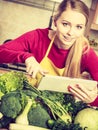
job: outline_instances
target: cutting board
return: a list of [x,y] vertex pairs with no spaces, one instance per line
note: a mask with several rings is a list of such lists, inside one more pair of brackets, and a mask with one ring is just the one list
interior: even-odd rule
[[68,88],[69,85],[72,85],[79,84],[85,87],[91,89],[89,90],[95,89],[93,88],[97,86],[97,82],[92,80],[82,79],[77,78],[73,78],[58,76],[47,75],[43,77],[42,78],[38,86],[39,90],[50,90],[54,91],[65,92],[69,93]]

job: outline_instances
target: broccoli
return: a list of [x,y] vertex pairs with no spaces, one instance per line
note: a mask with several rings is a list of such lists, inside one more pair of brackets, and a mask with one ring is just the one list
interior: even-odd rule
[[32,125],[41,127],[48,128],[47,123],[48,120],[51,119],[51,118],[48,112],[44,107],[42,104],[38,103],[36,105],[32,106],[32,107],[29,112],[28,115],[29,124]]
[[28,97],[23,93],[19,91],[12,91],[14,92],[9,92],[9,93],[4,95],[3,97],[2,95],[0,107],[0,111],[4,116],[9,117],[14,119],[15,118],[16,118],[19,113],[23,110],[26,103],[27,103],[27,99]]
[[20,90],[23,89],[24,85],[24,81],[26,80],[26,76],[21,72],[15,71],[10,71],[10,72],[2,74],[1,76],[0,74],[0,91],[4,94],[8,93],[8,92],[16,90]]

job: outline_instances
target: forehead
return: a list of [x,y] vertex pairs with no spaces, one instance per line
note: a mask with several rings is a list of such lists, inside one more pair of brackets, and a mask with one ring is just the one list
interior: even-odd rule
[[85,25],[86,23],[86,18],[83,14],[73,10],[69,9],[67,9],[67,10],[63,12],[59,18],[62,20],[64,20],[74,24],[81,24]]

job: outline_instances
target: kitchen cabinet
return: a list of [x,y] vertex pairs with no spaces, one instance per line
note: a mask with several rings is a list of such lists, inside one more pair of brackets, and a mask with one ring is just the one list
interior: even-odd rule
[[98,30],[98,2],[97,0],[95,4],[97,5],[95,5],[94,16],[93,23],[92,21],[91,28],[93,30]]
[[98,24],[94,23],[92,23],[91,26],[91,30],[95,30],[98,31]]
[[92,1],[90,9],[90,17],[87,29],[85,34],[89,39],[91,45],[97,53],[98,55],[98,0],[92,0]]
[[91,6],[90,9],[90,13],[88,26],[86,32],[86,36],[88,36],[92,30],[98,30],[98,24],[95,22],[97,17],[98,17],[98,12],[97,8],[98,4],[98,0],[92,0]]

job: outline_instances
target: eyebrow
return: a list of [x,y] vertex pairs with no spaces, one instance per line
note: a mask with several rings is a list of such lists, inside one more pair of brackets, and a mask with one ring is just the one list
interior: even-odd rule
[[[82,26],[85,26],[85,24],[80,24],[82,23],[76,25]],[[70,22],[66,20],[62,20],[63,22],[67,22],[70,23]]]

